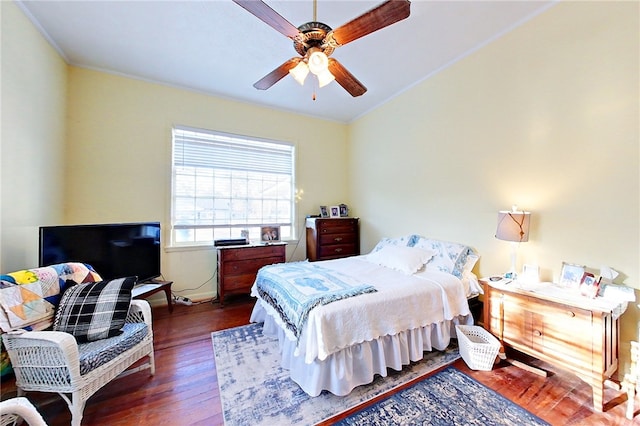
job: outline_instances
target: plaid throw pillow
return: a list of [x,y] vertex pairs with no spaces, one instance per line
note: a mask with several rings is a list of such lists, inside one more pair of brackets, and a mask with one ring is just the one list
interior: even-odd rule
[[70,285],[63,294],[55,315],[53,330],[65,332],[72,334],[78,343],[98,340],[119,335],[124,324],[130,305],[132,296],[131,291],[137,280],[136,276],[92,283]]

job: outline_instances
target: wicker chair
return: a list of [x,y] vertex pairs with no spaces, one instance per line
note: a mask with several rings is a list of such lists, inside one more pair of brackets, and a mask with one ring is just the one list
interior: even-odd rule
[[[71,426],[80,426],[86,400],[114,378],[149,368],[151,376],[155,374],[151,312],[148,302],[141,300],[132,300],[126,323],[147,323],[147,334],[141,341],[109,361],[81,375],[80,356],[83,352],[83,346],[92,344],[88,343],[78,345],[71,334],[53,331],[26,331],[22,330],[12,331],[2,335],[3,341],[6,347],[15,373],[19,397],[27,391],[50,392],[58,393],[66,402],[72,414]],[[145,356],[149,361],[133,369],[126,369]],[[113,337],[104,341],[119,337]]]
[[47,426],[43,418],[33,405],[24,397],[19,397],[10,399],[0,402],[0,426],[15,426],[20,424],[24,420],[30,426]]

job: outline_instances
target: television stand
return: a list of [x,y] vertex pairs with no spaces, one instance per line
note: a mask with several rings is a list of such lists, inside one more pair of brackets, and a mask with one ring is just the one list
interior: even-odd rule
[[166,296],[169,312],[173,312],[173,307],[171,291],[171,286],[173,283],[173,281],[151,280],[139,283],[132,289],[132,297],[136,299],[146,298],[160,291],[164,291]]

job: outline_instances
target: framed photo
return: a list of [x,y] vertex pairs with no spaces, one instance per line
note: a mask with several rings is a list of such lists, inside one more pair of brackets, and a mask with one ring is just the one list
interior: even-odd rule
[[599,287],[599,281],[596,280],[595,276],[591,273],[585,272],[582,277],[580,285],[580,291],[582,295],[592,298],[595,298],[598,293]]
[[532,265],[524,264],[521,278],[523,282],[530,283],[539,283],[539,267],[536,265]]
[[345,204],[340,204],[339,207],[340,217],[348,217],[348,206]]
[[265,243],[276,242],[280,241],[280,226],[261,226],[261,242]]
[[328,206],[320,206],[320,214],[322,218],[326,218],[329,217],[329,211],[327,207]]
[[331,218],[340,217],[340,207],[336,205],[337,206],[330,206],[329,211],[329,215]]
[[560,284],[569,287],[579,288],[580,284],[583,276],[585,272],[585,266],[583,265],[571,264],[563,261],[562,268],[560,279]]

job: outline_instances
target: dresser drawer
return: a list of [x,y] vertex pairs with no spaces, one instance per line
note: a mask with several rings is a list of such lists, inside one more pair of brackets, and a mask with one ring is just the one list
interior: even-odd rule
[[356,235],[353,233],[327,233],[325,234],[321,234],[319,238],[321,247],[322,246],[338,244],[354,244],[356,241]]
[[320,257],[324,259],[337,258],[351,256],[359,254],[357,248],[355,244],[331,244],[333,245],[320,246]]
[[241,260],[225,260],[221,265],[222,273],[227,277],[244,274],[254,274],[254,278],[258,270],[263,266],[278,263],[282,263],[283,261],[281,257],[264,257],[264,258]]
[[348,219],[339,219],[331,221],[323,220],[319,221],[317,231],[321,234],[349,233],[353,234],[357,232],[358,224],[358,220]]
[[[265,246],[236,249],[224,249],[220,250],[221,258],[225,261],[243,260],[275,257],[279,256],[284,258],[285,249],[283,245],[274,245],[272,246]],[[280,261],[284,263],[284,259]]]
[[255,273],[251,274],[232,275],[228,276],[225,281],[225,292],[249,292],[255,280]]

